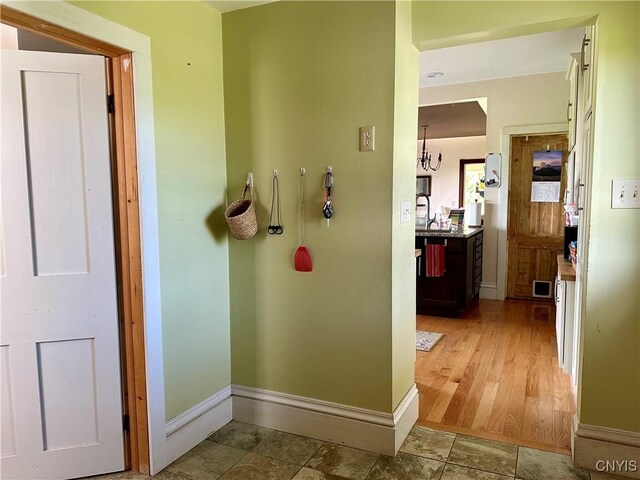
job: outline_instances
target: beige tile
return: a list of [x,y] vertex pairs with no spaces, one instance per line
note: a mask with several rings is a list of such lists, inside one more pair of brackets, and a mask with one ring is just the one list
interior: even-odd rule
[[455,434],[436,430],[419,426],[414,426],[399,451],[442,461],[446,461],[455,439]]
[[304,465],[319,448],[323,443],[322,441],[278,431],[274,431],[271,435],[264,440],[253,452],[286,461],[300,465]]
[[366,478],[368,480],[411,480],[415,479],[428,480],[439,480],[445,463],[430,459],[400,452],[396,457],[381,456],[376,463],[372,471]]
[[338,476],[328,473],[323,472],[306,467],[303,467],[296,475],[292,480],[350,480],[345,477]]
[[300,466],[279,460],[253,453],[249,453],[219,479],[224,480],[291,480],[301,467]]
[[173,474],[173,476],[166,475],[159,477],[163,480],[173,480],[175,475],[184,480],[194,480],[198,479],[207,480],[214,480],[218,478],[248,453],[248,452],[205,440],[170,465],[161,473],[166,472]]
[[572,459],[570,456],[547,452],[524,447],[520,447],[518,456],[517,469],[517,477],[526,480],[543,480],[552,478],[555,480],[589,480],[590,476],[588,470],[573,466]]
[[345,477],[354,480],[363,480],[371,470],[380,455],[373,453],[338,445],[325,443],[313,456],[307,463],[306,466],[324,472]]
[[175,461],[152,478],[155,480],[194,480],[198,479],[207,480],[214,480],[218,479],[220,475],[208,472],[202,468],[203,459],[190,451]]
[[208,440],[231,447],[244,450],[251,451],[273,432],[273,430],[240,422],[232,421],[211,435]]
[[511,476],[507,476],[469,468],[451,464],[446,464],[443,474],[440,480],[507,480],[512,478]]
[[469,467],[489,472],[512,476],[515,474],[518,447],[511,445],[477,438],[458,435],[456,438],[448,458],[448,463]]

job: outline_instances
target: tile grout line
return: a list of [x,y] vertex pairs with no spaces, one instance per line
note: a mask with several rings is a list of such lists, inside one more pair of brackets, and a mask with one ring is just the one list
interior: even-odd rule
[[[308,462],[318,453],[318,451],[327,443],[323,441],[319,441],[322,443],[320,445],[305,462],[304,461],[303,467],[306,467]],[[310,466],[309,468],[311,468]]]
[[520,446],[517,446],[516,453],[516,463],[514,473],[514,480],[516,480],[515,479],[517,475],[518,466],[519,454]]
[[457,433],[454,433],[454,438],[444,463],[440,476],[438,480],[441,480],[444,475],[446,468],[449,463],[449,458],[453,449],[455,443],[457,439],[458,435]]
[[373,465],[370,469],[365,476],[363,480],[365,480],[369,479],[370,476],[379,460],[383,457],[379,454],[378,458],[376,460]]

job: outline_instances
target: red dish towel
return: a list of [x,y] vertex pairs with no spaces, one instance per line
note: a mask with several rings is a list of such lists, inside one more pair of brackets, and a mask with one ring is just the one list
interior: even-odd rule
[[444,276],[446,269],[445,262],[446,264],[446,246],[442,244],[426,244],[426,277],[440,277]]

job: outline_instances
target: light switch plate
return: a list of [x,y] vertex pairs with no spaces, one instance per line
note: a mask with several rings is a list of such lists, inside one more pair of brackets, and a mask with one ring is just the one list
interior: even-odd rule
[[640,208],[640,179],[637,178],[633,179],[612,179],[612,190],[611,209],[621,209]]
[[375,151],[375,126],[365,126],[359,128],[359,150],[362,152]]
[[402,201],[401,204],[401,217],[400,222],[401,224],[408,223],[411,221],[411,202],[409,201]]

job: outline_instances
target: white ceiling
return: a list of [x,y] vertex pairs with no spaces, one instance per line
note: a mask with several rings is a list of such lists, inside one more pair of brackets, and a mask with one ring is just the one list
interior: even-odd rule
[[224,13],[225,12],[247,8],[263,4],[270,3],[277,0],[205,0],[205,2],[213,7],[217,10]]
[[[572,29],[471,44],[421,52],[420,57],[420,87],[447,85],[518,76],[565,71],[570,53],[579,52],[584,32],[583,28]],[[445,73],[441,78],[426,78],[425,74],[435,71]]]

